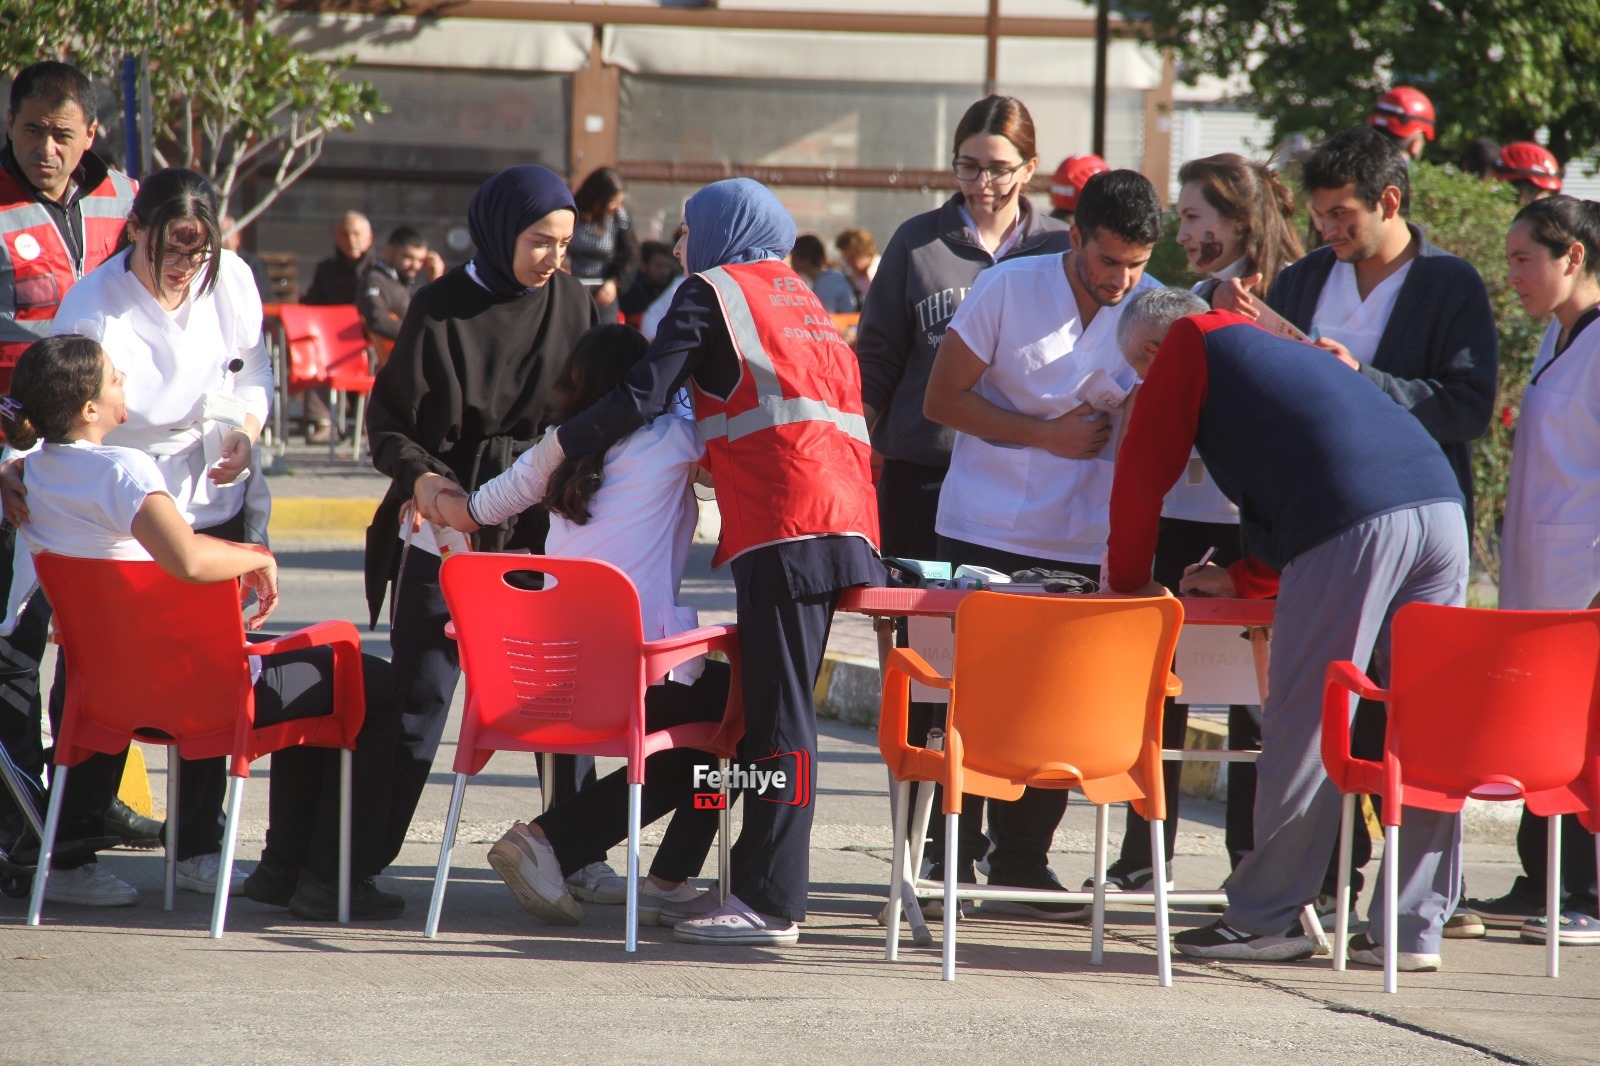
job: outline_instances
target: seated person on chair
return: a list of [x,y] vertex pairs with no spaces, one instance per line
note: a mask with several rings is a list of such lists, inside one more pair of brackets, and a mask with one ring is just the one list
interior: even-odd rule
[[[548,556],[597,558],[621,568],[638,588],[645,640],[662,639],[697,627],[696,611],[676,604],[678,589],[698,514],[690,483],[704,450],[694,423],[670,408],[605,452],[562,461],[541,500],[552,516],[545,549]],[[517,822],[489,851],[489,861],[529,913],[552,923],[575,924],[583,913],[563,879],[588,864],[603,860],[609,848],[627,838],[627,778],[623,767],[526,823]],[[713,763],[713,755],[692,749],[674,748],[648,756],[640,820],[647,825],[669,812],[674,813],[638,898],[643,924],[672,924],[662,909],[698,896],[688,879],[699,872],[717,831],[718,812],[694,807],[694,767]],[[555,385],[562,422],[609,394],[647,353],[648,342],[632,327],[612,324],[593,327],[578,340]],[[731,677],[726,663],[698,660],[677,668],[646,692],[646,728],[652,732],[675,725],[721,720]],[[467,533],[541,502],[524,485],[532,470],[531,452],[469,497],[445,477],[423,475],[439,484],[430,500],[438,518]]]
[[[81,558],[155,561],[168,573],[191,583],[241,580],[246,591],[254,591],[259,605],[247,628],[257,631],[278,604],[277,567],[264,546],[233,543],[194,532],[176,506],[153,459],[142,451],[103,444],[104,436],[127,419],[122,375],[96,341],[71,333],[39,341],[25,350],[15,369],[10,396],[0,401],[0,422],[13,446],[26,448],[42,438],[43,448],[27,457],[24,473],[31,518],[20,530],[31,550]],[[246,897],[288,908],[302,919],[329,920],[335,918],[338,844],[338,757],[331,748],[291,748],[273,755],[266,848],[259,866],[243,885]],[[367,713],[355,753],[351,914],[357,919],[395,918],[403,911],[403,899],[377,889],[367,842],[377,839],[369,824],[386,816],[387,778],[385,730],[392,735],[392,676],[387,661],[363,655]],[[257,725],[330,713],[332,696],[332,652],[327,647],[263,656],[255,688]],[[138,619],[108,619],[109,624],[138,624]]]

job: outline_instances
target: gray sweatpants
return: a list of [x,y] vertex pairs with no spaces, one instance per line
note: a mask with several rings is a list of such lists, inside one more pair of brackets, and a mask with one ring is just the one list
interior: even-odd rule
[[[1245,856],[1229,880],[1226,924],[1248,934],[1278,936],[1294,925],[1298,911],[1319,893],[1338,832],[1340,796],[1324,770],[1320,755],[1323,681],[1331,661],[1372,662],[1378,684],[1386,679],[1393,613],[1408,602],[1463,605],[1468,571],[1468,544],[1463,509],[1457,503],[1436,503],[1380,516],[1359,524],[1295,557],[1283,570],[1274,618],[1268,696],[1263,707],[1262,751],[1257,763],[1258,785],[1254,811],[1255,849]],[[1460,816],[1407,808],[1402,819],[1399,846],[1397,951],[1437,953],[1444,921],[1456,906],[1460,873]],[[1383,929],[1381,891],[1369,910],[1373,930]]]

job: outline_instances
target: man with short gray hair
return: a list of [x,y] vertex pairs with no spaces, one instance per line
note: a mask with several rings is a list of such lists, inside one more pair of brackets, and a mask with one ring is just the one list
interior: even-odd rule
[[[1187,594],[1277,598],[1255,813],[1255,844],[1230,881],[1224,919],[1174,938],[1180,953],[1201,958],[1283,961],[1310,957],[1315,944],[1298,929],[1297,914],[1319,893],[1339,820],[1340,798],[1320,763],[1322,683],[1329,661],[1387,664],[1389,620],[1407,602],[1463,605],[1469,557],[1462,493],[1443,451],[1418,421],[1378,389],[1313,346],[1276,337],[1232,312],[1210,311],[1190,294],[1167,290],[1140,295],[1125,314],[1117,334],[1126,360],[1143,379],[1118,457],[1112,493],[1107,583],[1116,594],[1161,594],[1150,573],[1162,500],[1197,449],[1220,489],[1239,507],[1247,558],[1229,567],[1191,567],[1180,587]],[[1443,923],[1459,901],[1460,816],[1414,810],[1403,824],[1396,954],[1400,970],[1437,970]],[[1384,950],[1364,932],[1350,944],[1352,961],[1381,966]],[[1383,929],[1382,899],[1373,902],[1370,930]]]

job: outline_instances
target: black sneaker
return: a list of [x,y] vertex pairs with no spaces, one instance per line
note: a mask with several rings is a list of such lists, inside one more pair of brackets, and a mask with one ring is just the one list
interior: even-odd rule
[[[337,921],[338,894],[336,883],[323,880],[308,869],[303,869],[296,889],[288,904],[290,913],[300,919],[311,921]],[[352,879],[350,895],[350,916],[353,921],[389,920],[400,917],[405,907],[404,899],[396,894],[384,892],[377,888],[374,877]]]
[[[1136,867],[1119,859],[1108,866],[1106,874],[1106,891],[1111,892],[1125,891],[1132,892],[1152,891],[1154,872],[1152,867]],[[1094,891],[1094,880],[1092,875],[1083,882],[1083,891]],[[1174,889],[1174,882],[1170,876],[1170,869],[1166,887],[1169,892]]]
[[153,850],[163,847],[164,823],[141,815],[119,798],[114,800],[103,817],[104,834],[118,838],[120,846],[142,850]]
[[[1088,921],[1092,915],[1091,905],[1038,900],[983,900],[978,909],[980,915],[1002,915],[1023,917],[1046,921],[1065,922]],[[1042,874],[1033,879],[1033,883],[1008,884],[995,882],[992,878],[989,882],[990,887],[1003,888],[1010,887],[1062,891],[1063,887],[1052,871],[1046,869]]]
[[1296,961],[1312,957],[1317,949],[1316,943],[1302,932],[1298,922],[1281,936],[1252,935],[1236,930],[1220,920],[1209,926],[1180,932],[1172,938],[1175,947],[1182,955],[1199,958],[1265,962]]
[[1543,899],[1531,900],[1527,891],[1521,891],[1525,878],[1519,877],[1512,890],[1502,897],[1490,899],[1469,899],[1462,904],[1462,909],[1479,916],[1485,926],[1492,928],[1519,929],[1528,921],[1545,916],[1546,911]]
[[260,860],[252,873],[244,880],[242,893],[245,897],[260,903],[286,908],[294,895],[301,873],[300,867],[281,862],[269,851],[264,850]]

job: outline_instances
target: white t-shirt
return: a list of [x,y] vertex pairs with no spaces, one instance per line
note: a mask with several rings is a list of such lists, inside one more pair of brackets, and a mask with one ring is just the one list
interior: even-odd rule
[[[669,410],[611,447],[606,453],[601,486],[589,502],[590,520],[582,526],[552,513],[545,547],[547,556],[601,559],[625,571],[639,592],[644,639],[657,640],[693,629],[699,624],[696,610],[678,605],[677,596],[699,512],[689,478],[705,450],[694,423]],[[673,670],[670,676],[681,683],[692,683],[704,667],[698,658]]]
[[28,491],[29,520],[18,527],[32,553],[48,552],[78,558],[149,561],[151,557],[133,537],[132,522],[150,493],[167,493],[165,482],[152,457],[129,448],[93,444],[82,440],[59,444],[47,443],[24,459],[24,483]]
[[[1060,255],[1012,259],[982,272],[948,326],[989,367],[972,390],[1000,408],[1045,420],[1062,415],[1080,405],[1079,389],[1096,370],[1103,370],[1126,391],[1137,381],[1116,344],[1116,323],[1133,292],[1114,307],[1102,307],[1085,330]],[[1109,533],[1109,502],[1113,468],[1109,449],[1093,460],[1065,459],[1037,448],[991,443],[957,432],[949,471],[941,491],[935,529],[940,535],[1028,556],[1090,564],[1100,562]],[[1160,286],[1146,275],[1134,292]]]
[[[1201,523],[1238,525],[1238,507],[1219,490],[1200,457],[1197,449],[1192,449],[1190,459],[1184,474],[1165,497],[1161,513],[1163,517]],[[1211,279],[1222,282],[1242,275],[1245,261],[1242,256],[1214,273]],[[1196,293],[1209,285],[1210,281],[1203,281],[1192,287],[1191,291]]]
[[[242,508],[248,471],[230,486],[216,486],[205,474],[221,457],[221,445],[230,427],[200,418],[204,395],[209,392],[231,392],[243,401],[247,410],[265,424],[273,385],[272,367],[261,338],[262,308],[250,269],[234,253],[222,251],[215,290],[204,296],[190,295],[175,313],[164,310],[128,267],[128,255],[116,255],[75,284],[62,301],[53,323],[54,334],[78,333],[99,341],[126,376],[128,422],[107,435],[107,444],[136,449],[153,456],[179,509],[197,529],[216,525],[234,516]],[[227,369],[236,358],[244,364],[237,373]]]
[[1319,296],[1312,323],[1319,335],[1344,345],[1359,364],[1370,366],[1395,305],[1401,288],[1414,260],[1412,259],[1375,287],[1364,300],[1360,297],[1354,265],[1343,262],[1335,263]]

